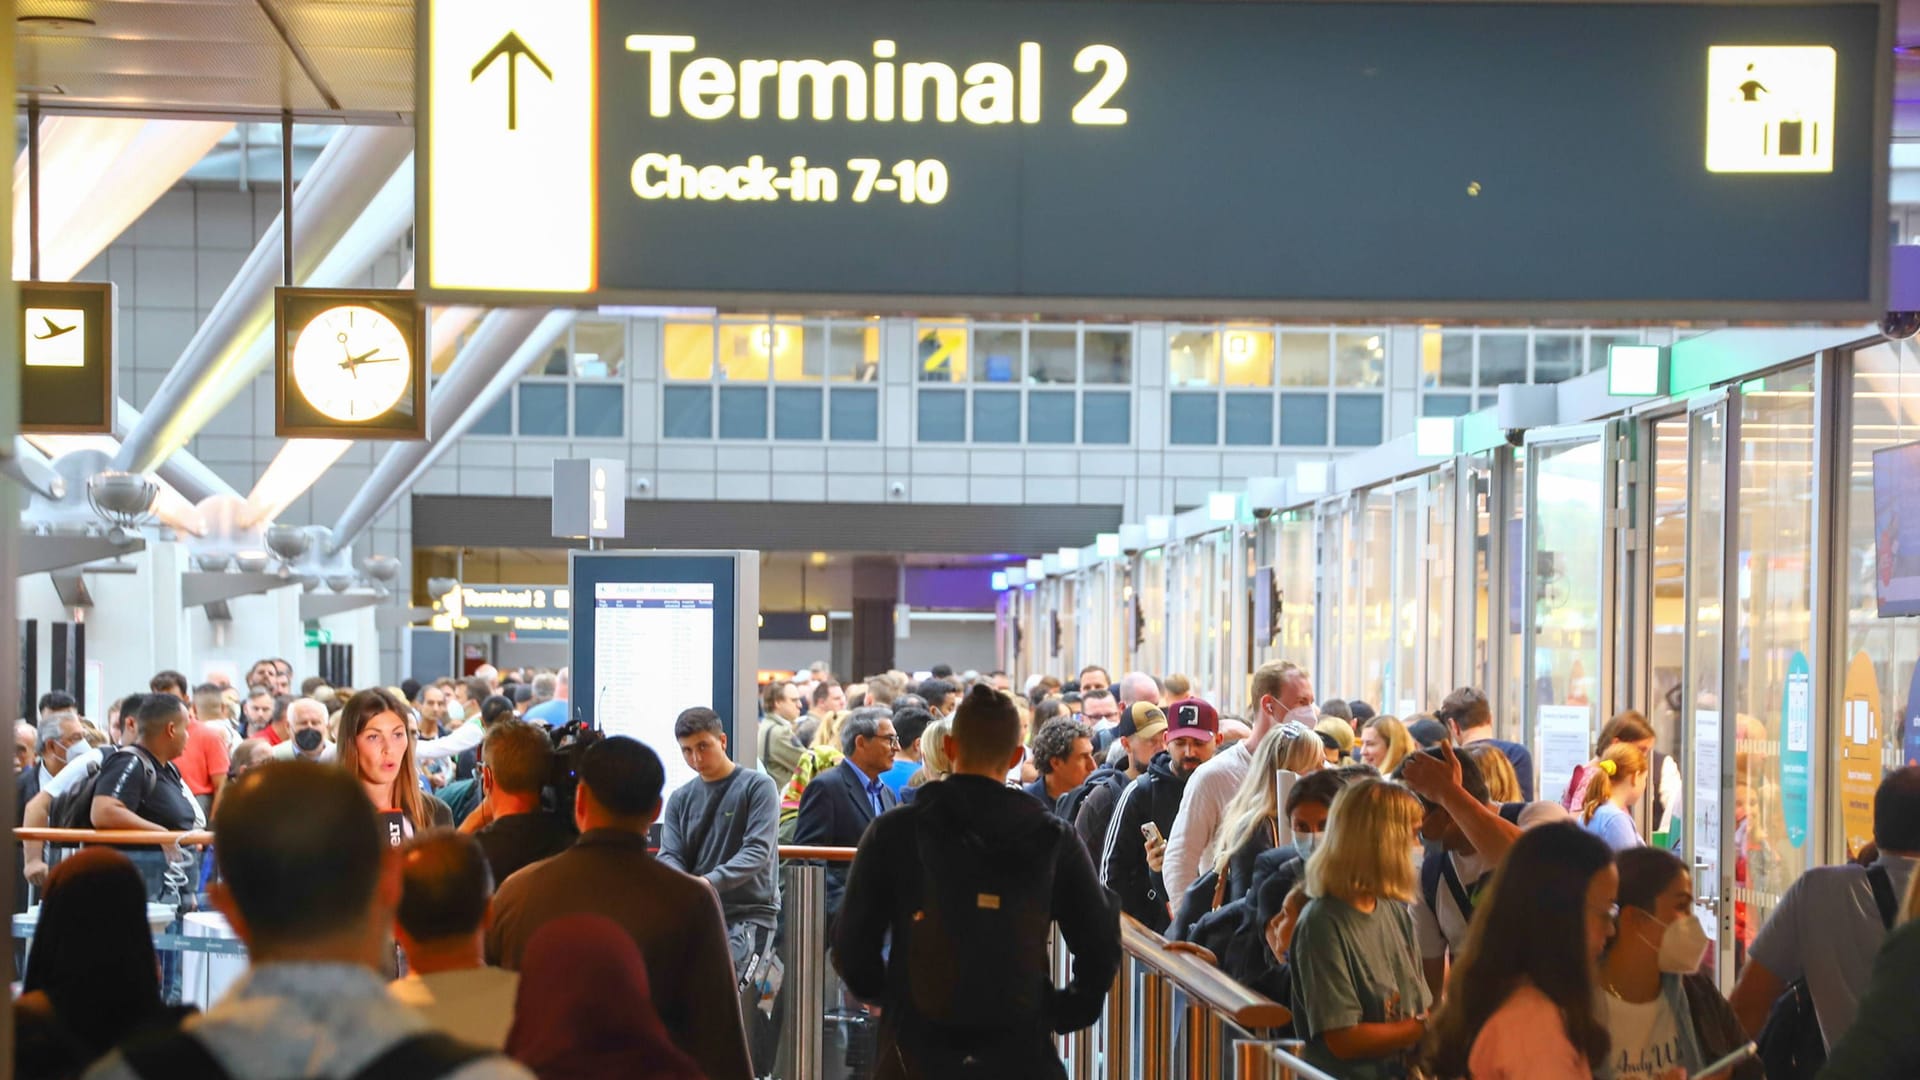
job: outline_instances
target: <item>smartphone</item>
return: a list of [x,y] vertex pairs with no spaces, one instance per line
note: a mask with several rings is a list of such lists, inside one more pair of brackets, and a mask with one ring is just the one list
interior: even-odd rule
[[1159,828],[1156,823],[1149,821],[1140,827],[1141,834],[1145,840],[1156,844],[1162,842],[1162,837]]
[[1688,1080],[1702,1080],[1714,1076],[1743,1062],[1757,1054],[1757,1044],[1750,1041],[1721,1059],[1711,1063],[1692,1075]]

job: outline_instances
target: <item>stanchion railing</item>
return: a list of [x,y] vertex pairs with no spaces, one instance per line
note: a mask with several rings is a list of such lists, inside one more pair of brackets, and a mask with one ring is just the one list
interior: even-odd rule
[[[1073,1080],[1216,1080],[1334,1080],[1297,1057],[1298,1043],[1271,1035],[1291,1020],[1287,1009],[1232,980],[1190,946],[1169,942],[1124,913],[1121,917],[1122,964],[1097,1025],[1062,1039],[1061,1050]],[[786,1015],[776,1075],[791,1078],[822,1076],[829,970],[825,886],[828,864],[851,862],[857,849],[784,845],[778,848],[782,874],[782,907],[785,929],[783,995]],[[15,828],[15,838],[66,847],[90,844],[199,846],[213,842],[212,833]],[[1056,933],[1053,960],[1057,985],[1069,978],[1071,960]]]

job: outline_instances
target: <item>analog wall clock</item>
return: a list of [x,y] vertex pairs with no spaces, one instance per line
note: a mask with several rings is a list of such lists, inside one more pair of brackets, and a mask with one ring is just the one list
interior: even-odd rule
[[402,439],[425,438],[423,318],[411,291],[335,290],[283,288],[276,291],[277,341],[277,433],[283,436],[345,438]]

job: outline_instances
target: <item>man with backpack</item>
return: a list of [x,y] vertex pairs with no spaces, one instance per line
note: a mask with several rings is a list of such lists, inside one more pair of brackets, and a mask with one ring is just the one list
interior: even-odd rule
[[[74,789],[70,797],[85,807],[88,823],[93,829],[147,832],[182,832],[203,828],[205,819],[173,763],[184,753],[189,737],[190,714],[184,701],[169,693],[148,694],[134,714],[135,732],[132,742],[102,760],[97,774]],[[128,848],[126,852],[147,882],[149,901],[178,904],[192,899],[195,860],[171,846],[148,846]],[[55,827],[76,827],[61,819],[67,809],[56,799],[53,812]]]
[[[1081,787],[1065,796],[1056,811],[1065,819],[1071,821],[1091,857],[1097,859],[1121,793],[1127,786],[1146,773],[1153,759],[1166,748],[1167,717],[1157,704],[1137,702],[1122,712],[1112,730],[1126,751],[1119,763],[1100,766]],[[1096,699],[1089,697],[1087,706],[1091,710]],[[1107,696],[1104,703],[1111,705],[1113,700]]]
[[1770,1078],[1787,1057],[1794,1063],[1783,1075],[1812,1077],[1825,1059],[1825,1050],[1838,1043],[1853,1024],[1860,999],[1869,985],[1876,956],[1896,919],[1898,905],[1920,860],[1920,767],[1909,766],[1887,773],[1876,791],[1873,810],[1873,833],[1877,856],[1869,867],[1853,863],[1808,869],[1785,893],[1747,951],[1747,962],[1728,1000],[1748,1034],[1759,1037]]
[[1425,981],[1437,1000],[1444,982],[1449,951],[1457,957],[1465,945],[1476,902],[1490,881],[1495,867],[1522,830],[1547,821],[1565,819],[1566,813],[1555,803],[1516,803],[1497,808],[1491,801],[1483,774],[1470,756],[1455,754],[1451,744],[1445,742],[1407,757],[1396,771],[1396,777],[1415,791],[1425,813],[1419,831],[1427,846],[1420,870],[1418,901],[1414,909],[1416,938],[1419,945]]
[[[1171,904],[1175,899],[1162,875],[1166,849],[1166,838],[1170,836],[1191,776],[1214,757],[1220,726],[1217,711],[1204,700],[1188,699],[1168,706],[1182,725],[1167,731],[1167,750],[1153,759],[1145,773],[1122,792],[1100,847],[1098,868],[1101,881],[1118,896],[1122,910],[1155,931],[1164,932],[1171,923]],[[1145,834],[1150,825],[1154,836]]]
[[89,1080],[227,1080],[273,1080],[296,1075],[372,1080],[530,1080],[532,1073],[495,1053],[459,1043],[434,1031],[427,1018],[391,997],[379,972],[401,894],[400,852],[386,846],[374,806],[354,777],[339,768],[303,762],[274,762],[257,767],[226,790],[215,824],[221,883],[213,887],[213,899],[248,948],[249,970],[226,997],[186,1029],[135,1041],[107,1056],[87,1074]]
[[[1019,718],[1010,701],[983,684],[962,699],[943,744],[954,770],[944,782],[926,786],[911,804],[880,816],[867,831],[853,863],[834,933],[833,960],[848,988],[861,999],[882,1004],[878,1076],[1066,1077],[1052,1038],[1094,1024],[1120,963],[1118,915],[1071,828],[1037,801],[1003,784],[1003,777],[1020,759]],[[1073,980],[1065,990],[1053,990],[1047,935],[1055,921],[1073,958]]]

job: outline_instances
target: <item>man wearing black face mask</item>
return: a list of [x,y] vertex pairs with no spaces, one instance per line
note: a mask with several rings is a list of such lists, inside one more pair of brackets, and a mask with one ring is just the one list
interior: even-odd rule
[[292,737],[273,748],[272,755],[277,760],[299,759],[320,762],[335,761],[336,749],[327,738],[327,713],[324,706],[311,698],[300,698],[290,703],[285,711]]

